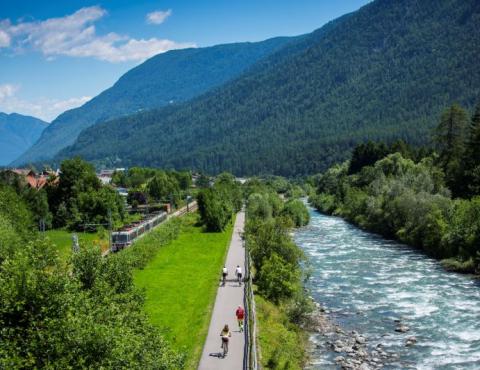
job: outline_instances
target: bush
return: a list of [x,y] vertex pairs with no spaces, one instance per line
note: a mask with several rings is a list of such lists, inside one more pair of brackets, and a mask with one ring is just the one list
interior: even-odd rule
[[303,202],[297,199],[293,199],[285,203],[284,208],[282,212],[283,215],[290,218],[293,222],[296,227],[301,227],[306,225],[309,223],[310,217],[309,213],[307,208]]
[[119,253],[128,263],[128,265],[136,269],[143,269],[156,254],[159,248],[167,244],[178,237],[180,231],[182,220],[178,218],[171,218],[144,237],[135,242],[134,246],[126,249]]
[[446,269],[450,271],[464,273],[475,273],[476,271],[476,266],[474,258],[470,258],[464,261],[460,260],[456,258],[449,258],[447,259],[443,259],[441,262],[442,266]]
[[282,300],[292,297],[297,289],[299,288],[298,281],[299,280],[298,271],[292,268],[285,260],[275,253],[273,253],[263,263],[256,279],[259,290],[260,293],[268,299],[278,304]]
[[144,296],[134,288],[131,276],[131,267],[117,256],[113,258],[102,258],[98,249],[82,247],[81,252],[72,259],[73,266],[72,273],[58,260],[55,249],[44,241],[38,240],[17,250],[14,256],[3,262],[0,269],[0,321],[2,328],[0,335],[0,368],[49,368],[54,369],[77,368],[126,368],[177,369],[183,367],[183,357],[170,349],[156,328],[149,324],[143,309]]
[[333,214],[336,208],[336,199],[334,195],[323,193],[321,193],[310,197],[309,201],[315,208],[324,213],[329,214]]

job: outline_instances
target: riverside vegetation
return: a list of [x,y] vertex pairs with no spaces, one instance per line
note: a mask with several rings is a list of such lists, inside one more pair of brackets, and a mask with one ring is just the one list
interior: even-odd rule
[[459,106],[454,104],[443,113],[434,134],[435,150],[425,149],[414,149],[399,141],[389,146],[382,143],[369,143],[356,146],[351,160],[332,167],[321,175],[313,177],[310,182],[317,187],[317,194],[311,195],[311,201],[320,211],[341,216],[361,227],[421,248],[434,257],[441,259],[445,267],[456,271],[474,273],[480,271],[480,103],[471,117]]
[[[241,188],[232,175],[224,173],[218,176],[211,188],[202,189],[198,195],[199,212],[201,219],[207,230],[218,231],[224,230],[229,225],[233,214],[239,211],[245,199],[246,205],[246,213],[247,219],[244,236],[251,255],[256,293],[257,314],[262,367],[269,369],[301,369],[306,360],[306,348],[308,340],[302,327],[313,307],[312,303],[305,293],[304,284],[306,277],[301,266],[305,256],[292,240],[289,234],[292,228],[306,225],[309,221],[308,211],[303,202],[295,198],[303,193],[300,187],[278,177],[272,177],[264,179],[250,179]],[[287,201],[281,200],[280,192]]]
[[[309,220],[309,214],[304,204],[299,199],[291,199],[284,202],[276,192],[284,187],[285,182],[280,179],[273,181],[262,181],[254,179],[247,182],[244,189],[247,205],[246,211],[247,219],[245,234],[246,243],[250,253],[253,265],[254,283],[256,287],[256,300],[259,340],[260,362],[264,369],[301,369],[306,361],[306,348],[308,339],[302,327],[313,307],[304,289],[305,274],[301,266],[305,260],[302,252],[292,240],[289,233],[292,228],[306,225]],[[289,187],[288,193],[297,192],[296,187]]]

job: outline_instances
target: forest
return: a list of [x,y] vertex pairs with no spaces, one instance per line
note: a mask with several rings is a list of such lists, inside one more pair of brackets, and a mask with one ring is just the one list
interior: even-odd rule
[[478,0],[431,0],[373,1],[358,11],[340,18],[312,33],[297,39],[253,66],[238,78],[187,102],[99,123],[81,133],[75,143],[60,153],[56,160],[78,155],[96,164],[109,167],[138,165],[167,168],[188,169],[217,174],[226,171],[239,175],[273,174],[292,177],[316,173],[348,158],[349,153],[357,144],[370,140],[391,143],[400,138],[412,145],[429,145],[429,134],[443,108],[456,101],[471,110],[479,94],[480,74],[478,67],[480,15]]
[[400,141],[389,146],[382,142],[361,144],[354,149],[350,160],[333,166],[322,174],[309,179],[316,188],[316,194],[311,195],[311,201],[320,211],[341,216],[363,228],[420,248],[433,257],[441,259],[445,267],[456,271],[472,273],[480,271],[480,103],[471,116],[461,106],[454,104],[443,112],[432,136],[434,148],[413,148]]
[[270,54],[292,39],[279,37],[255,43],[235,43],[202,48],[189,48],[181,50],[174,50],[156,55],[124,74],[114,85],[80,107],[66,111],[60,115],[52,122],[38,141],[18,158],[18,154],[14,163],[18,165],[50,159],[61,149],[73,143],[82,130],[97,123],[142,111],[180,103],[199,95],[236,77],[257,61]]

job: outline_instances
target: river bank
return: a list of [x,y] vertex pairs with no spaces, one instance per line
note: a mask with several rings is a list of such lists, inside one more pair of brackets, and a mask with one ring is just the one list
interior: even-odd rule
[[[311,344],[309,354],[311,361],[307,368],[315,368],[316,365],[326,365],[329,361],[315,359],[315,352],[320,349],[327,353],[326,358],[333,359],[334,363],[343,369],[351,369],[368,370],[381,369],[386,365],[395,361],[399,357],[397,353],[384,350],[382,343],[370,344],[368,339],[365,335],[354,330],[349,331],[337,324],[331,316],[329,311],[316,302],[316,307],[310,316],[308,324],[305,328],[310,334]],[[409,346],[416,344],[416,337],[411,336],[406,339],[406,345]],[[397,330],[406,332],[410,329],[400,323]]]
[[[311,336],[313,345],[310,351],[311,369],[365,368],[406,369],[475,369],[480,357],[480,283],[465,275],[446,272],[437,261],[412,248],[361,230],[339,218],[323,215],[310,208],[311,224],[295,232],[295,241],[304,251],[310,260],[312,277],[308,287],[314,299],[321,305],[315,312],[317,323]],[[356,341],[357,336],[365,338],[364,347]]]

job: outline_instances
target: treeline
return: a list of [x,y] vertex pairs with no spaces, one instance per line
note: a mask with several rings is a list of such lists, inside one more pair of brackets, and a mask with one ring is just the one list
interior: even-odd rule
[[202,223],[204,224],[208,231],[223,231],[232,218],[233,214],[237,212],[242,208],[243,198],[241,187],[232,174],[224,173],[216,177],[215,181],[213,186],[204,188],[198,193],[197,198],[199,211]]
[[436,258],[444,259],[443,264],[448,268],[465,272],[480,272],[480,103],[471,117],[459,106],[455,104],[445,110],[434,133],[435,150],[414,149],[400,142],[390,146],[380,143],[369,143],[358,146],[353,152],[352,160],[332,167],[323,174],[312,178],[318,193],[311,197],[312,203],[323,212],[339,215],[364,228],[420,248]]
[[[80,231],[86,230],[90,231],[98,228],[119,227],[128,222],[128,216],[125,209],[125,202],[113,186],[103,184],[98,178],[93,165],[79,158],[66,159],[61,163],[59,176],[52,174],[48,179],[46,185],[40,189],[30,187],[23,176],[9,170],[0,171],[0,184],[14,190],[26,203],[33,216],[33,220],[36,225],[42,224],[47,228],[63,228]],[[158,203],[168,203],[173,207],[183,205],[192,185],[192,176],[190,172],[166,171],[158,169],[133,167],[125,171],[116,171],[112,177],[112,185],[128,188],[127,202],[134,210],[140,205],[158,205]]]
[[108,229],[110,222],[112,227],[122,225],[125,215],[124,202],[120,195],[110,186],[103,185],[96,175],[95,168],[87,162],[79,158],[75,158],[62,161],[58,179],[52,178],[45,188],[47,193],[49,209],[53,216],[52,227],[57,228],[65,227],[71,230],[95,229],[101,226]]
[[103,185],[97,177],[93,166],[79,158],[63,160],[60,169],[60,173],[58,177],[54,174],[50,175],[45,186],[40,189],[30,187],[23,176],[9,170],[0,171],[0,185],[12,189],[26,204],[32,215],[32,220],[39,228],[40,224],[47,229],[52,228],[61,228],[65,227],[71,230],[83,230],[87,228],[95,229],[100,226],[107,228],[110,222],[114,226],[122,225],[125,217],[124,202],[121,197],[112,187]]
[[140,205],[162,202],[169,203],[173,206],[178,206],[184,201],[192,184],[192,177],[190,171],[167,171],[151,168],[133,167],[125,171],[115,171],[112,177],[112,183],[117,186],[124,187],[129,189],[129,194],[127,200],[134,208]]
[[312,307],[304,289],[304,281],[306,277],[301,267],[305,258],[300,248],[295,244],[290,236],[290,232],[293,227],[306,225],[309,220],[308,211],[303,203],[298,199],[282,200],[274,188],[266,183],[257,179],[247,181],[244,188],[247,203],[246,210],[247,221],[245,231],[245,237],[248,249],[253,263],[254,283],[261,298],[258,299],[257,312],[260,330],[260,344],[262,348],[262,365],[268,368],[285,368],[300,369],[305,359],[305,344],[306,338],[300,327],[304,322]]
[[[67,265],[59,259],[55,247],[35,231],[33,216],[26,203],[13,189],[0,184],[0,368],[11,369],[43,368],[58,369],[87,368],[120,368],[177,369],[183,367],[183,356],[173,351],[165,341],[158,330],[149,323],[143,311],[144,295],[133,286],[132,267],[141,267],[152,252],[146,247],[115,255],[110,258],[102,258],[98,248],[82,248],[80,252],[73,255]],[[158,236],[158,245],[164,245],[179,233],[175,224],[161,225],[164,229]]]

